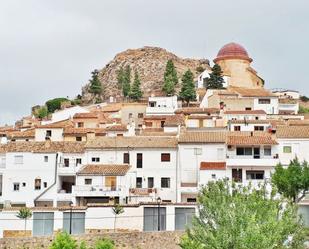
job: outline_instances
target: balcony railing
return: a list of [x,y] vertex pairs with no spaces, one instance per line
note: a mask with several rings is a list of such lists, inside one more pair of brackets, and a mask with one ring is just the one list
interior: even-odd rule
[[120,191],[124,188],[121,186],[106,186],[92,185],[86,186],[88,185],[77,185],[73,186],[73,191],[76,192],[109,192]]
[[236,157],[228,158],[226,161],[227,166],[264,166],[268,167],[271,166],[271,167],[275,166],[279,163],[279,159],[278,158],[266,157],[259,158],[247,157],[242,157],[238,156]]
[[153,188],[130,188],[129,192],[134,195],[149,195],[154,193],[155,194],[157,193],[157,189]]

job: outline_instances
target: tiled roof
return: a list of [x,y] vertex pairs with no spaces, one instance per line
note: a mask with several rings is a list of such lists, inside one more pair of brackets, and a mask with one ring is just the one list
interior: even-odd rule
[[33,128],[31,129],[30,129],[23,131],[18,131],[10,132],[8,133],[8,137],[12,139],[21,138],[34,138],[35,136],[35,129]]
[[219,108],[208,108],[192,107],[184,107],[186,108],[181,108],[176,110],[175,113],[182,113],[186,115],[191,114],[219,114],[220,111]]
[[229,87],[229,90],[233,92],[237,93],[244,97],[277,97],[276,95],[267,90],[263,88],[253,88],[235,87]]
[[92,165],[86,165],[76,174],[81,175],[103,175],[114,176],[125,175],[128,171],[130,168],[131,167],[127,164],[94,164]]
[[167,117],[165,121],[164,126],[173,126],[184,125],[185,123],[184,124],[184,119],[183,115],[179,115],[175,114],[177,115],[173,115],[167,116]]
[[179,133],[175,132],[162,132],[164,131],[158,132],[152,132],[144,131],[140,134],[138,135],[141,136],[161,136],[159,137],[165,136],[169,137],[170,136],[175,136]]
[[241,119],[239,120],[230,120],[230,123],[233,124],[245,124],[243,123],[252,124],[270,124],[271,122],[271,120],[246,120]]
[[97,114],[93,112],[88,112],[90,113],[76,113],[73,117],[73,119],[86,118],[84,119],[92,118],[96,118],[94,119],[98,118],[98,115]]
[[239,115],[237,114],[244,115],[242,114],[251,115],[266,115],[266,112],[263,110],[237,110],[233,111],[225,111],[224,114],[232,114]]
[[227,144],[230,145],[274,145],[278,144],[275,139],[273,139],[270,133],[264,132],[232,132],[228,134]]
[[13,152],[23,152],[44,153],[53,153],[57,152],[70,153],[83,153],[84,151],[84,147],[85,143],[81,142],[55,142],[47,141],[45,142],[10,142],[4,145],[0,145],[0,153]]
[[113,125],[108,127],[107,126],[106,131],[126,131],[128,130],[126,125]]
[[226,162],[201,162],[200,165],[200,170],[225,170],[226,168]]
[[43,125],[39,125],[35,127],[38,128],[42,128],[46,129],[53,128],[61,128],[70,127],[74,127],[74,125],[72,121],[68,119],[66,120],[61,121],[48,124]]
[[137,136],[133,136],[131,137],[102,137],[91,140],[86,143],[86,148],[176,148],[177,146],[177,139],[173,137],[151,137]]
[[222,131],[218,132],[216,131],[212,131],[214,132],[186,132],[181,134],[179,138],[179,143],[225,143],[227,133]]
[[309,120],[288,120],[287,123],[289,126],[308,126],[309,124]]
[[166,120],[166,119],[168,115],[146,115],[144,118],[144,120]]
[[203,115],[190,115],[186,117],[189,119],[213,119],[213,116]]
[[298,127],[292,126],[277,126],[276,134],[277,138],[309,138],[309,126],[296,126]]
[[106,130],[103,128],[78,128],[66,127],[64,130],[64,136],[73,135],[84,135],[84,136],[88,133],[94,133],[98,135],[102,135],[106,134]]

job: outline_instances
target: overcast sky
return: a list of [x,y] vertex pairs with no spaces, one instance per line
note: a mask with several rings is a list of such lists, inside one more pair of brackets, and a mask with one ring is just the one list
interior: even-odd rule
[[308,65],[309,51],[309,0],[303,0],[232,0],[104,0],[0,0],[0,124],[11,123],[22,116],[29,115],[31,106],[44,103],[48,99],[56,97],[76,96],[90,77],[90,72],[95,68],[101,68],[113,58],[115,54],[129,48],[138,48],[146,45],[163,47],[181,57],[208,58],[212,60],[223,45],[232,41],[242,44],[248,51],[250,56],[254,59],[253,66],[265,80],[267,88],[281,87],[298,90],[304,95],[309,95]]

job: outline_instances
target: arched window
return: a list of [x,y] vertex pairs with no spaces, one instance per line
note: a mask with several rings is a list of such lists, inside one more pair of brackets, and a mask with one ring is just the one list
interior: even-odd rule
[[40,190],[41,188],[41,179],[40,178],[36,178],[34,184],[35,190]]

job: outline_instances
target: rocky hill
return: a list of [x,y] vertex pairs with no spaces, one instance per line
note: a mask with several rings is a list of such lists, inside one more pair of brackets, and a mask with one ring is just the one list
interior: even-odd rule
[[[203,69],[209,68],[209,61],[206,59],[193,59],[181,58],[170,52],[164,49],[156,47],[144,47],[139,49],[129,49],[116,55],[114,59],[107,64],[103,69],[99,70],[99,78],[105,90],[101,97],[102,100],[111,97],[109,96],[120,97],[121,95],[121,91],[117,86],[117,72],[121,66],[124,67],[129,64],[133,73],[136,69],[141,77],[141,87],[145,97],[149,96],[152,94],[157,94],[161,92],[163,81],[163,77],[166,64],[169,59],[172,59],[178,73],[179,78],[189,68],[196,76],[198,73],[196,69],[199,67],[205,68]],[[95,101],[91,93],[89,93],[89,86],[87,83],[82,90],[82,99],[84,103],[90,103]],[[133,82],[133,74],[132,72],[132,80]]]

